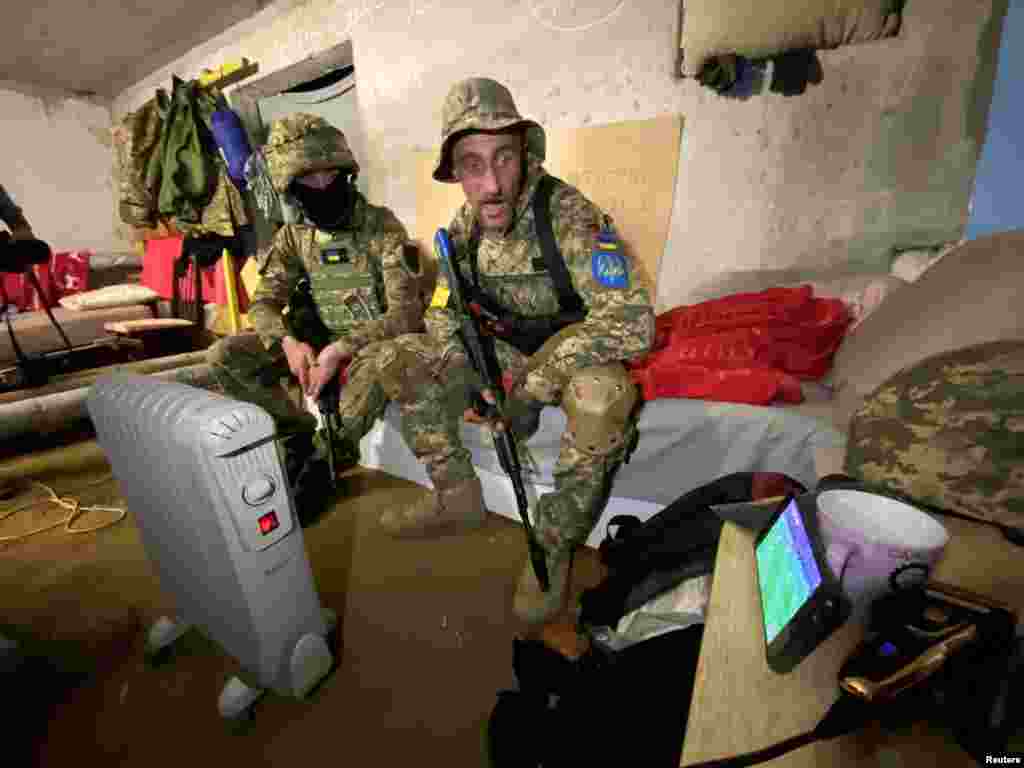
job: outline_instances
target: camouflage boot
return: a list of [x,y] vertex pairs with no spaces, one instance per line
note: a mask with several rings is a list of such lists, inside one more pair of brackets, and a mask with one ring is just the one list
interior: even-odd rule
[[530,625],[540,625],[548,623],[566,609],[570,590],[570,580],[573,558],[571,552],[566,554],[556,554],[548,553],[546,557],[550,588],[547,592],[543,591],[534,572],[531,562],[528,558],[518,583],[513,602],[513,610],[518,618]]
[[459,533],[481,527],[485,521],[487,512],[484,506],[481,484],[477,476],[442,489],[436,490],[407,507],[387,509],[380,519],[380,525],[388,534],[397,538],[432,537],[453,533]]

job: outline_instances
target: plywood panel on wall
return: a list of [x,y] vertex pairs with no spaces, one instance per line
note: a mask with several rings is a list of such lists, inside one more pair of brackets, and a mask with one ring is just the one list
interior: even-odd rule
[[[547,159],[544,165],[550,173],[577,187],[591,200],[612,216],[635,266],[638,281],[647,286],[654,298],[659,265],[668,234],[679,162],[679,153],[683,124],[682,115],[667,115],[647,120],[619,122],[595,127],[547,131]],[[435,183],[431,177],[436,155],[436,150],[416,152],[417,215],[414,235],[424,253],[430,253],[432,237],[438,227],[447,226],[456,210],[465,200],[460,185]]]

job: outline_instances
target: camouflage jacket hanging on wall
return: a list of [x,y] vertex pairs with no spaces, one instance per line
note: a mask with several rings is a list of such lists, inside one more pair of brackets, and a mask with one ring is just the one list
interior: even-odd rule
[[124,116],[115,130],[115,145],[117,149],[119,182],[119,214],[123,223],[137,227],[152,227],[155,223],[155,200],[153,194],[146,185],[146,172],[153,153],[160,141],[162,120],[154,97],[137,110]]
[[120,188],[119,210],[122,221],[133,226],[146,227],[155,225],[157,216],[173,219],[178,229],[189,234],[213,233],[232,237],[236,227],[249,223],[242,197],[227,175],[210,130],[211,118],[217,106],[219,91],[215,88],[199,88],[195,81],[186,82],[174,77],[171,97],[161,88],[156,97],[122,120],[118,133]]

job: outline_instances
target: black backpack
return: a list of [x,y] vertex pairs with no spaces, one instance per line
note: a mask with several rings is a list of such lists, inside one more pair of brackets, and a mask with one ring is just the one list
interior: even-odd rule
[[[655,636],[616,651],[597,641],[575,662],[538,641],[514,640],[513,665],[519,689],[500,692],[488,723],[488,754],[492,768],[557,768],[580,765],[635,765],[653,768],[675,768],[679,764],[704,625],[697,624]],[[621,617],[688,578],[712,571],[723,520],[710,509],[712,505],[753,500],[756,486],[771,486],[776,493],[803,492],[803,486],[788,476],[765,473],[735,473],[687,493],[645,522],[633,516],[612,517],[599,554],[609,573],[601,584],[582,593],[581,626],[615,627]],[[735,512],[728,518],[751,528],[761,528],[774,508]],[[673,676],[672,697],[651,694],[668,669]]]
[[[501,691],[488,723],[487,748],[491,768],[568,768],[576,766],[633,765],[649,768],[676,768],[679,764],[704,625],[698,624],[651,638],[614,652],[596,644],[574,662],[538,641],[514,640],[513,665],[519,686],[518,691]],[[654,693],[668,670],[672,670],[672,696]]]
[[[581,624],[614,627],[623,616],[687,579],[711,573],[724,520],[711,510],[713,505],[753,501],[759,486],[772,489],[772,494],[802,493],[806,490],[797,480],[782,474],[743,472],[724,476],[685,494],[646,521],[627,515],[614,516],[609,520],[606,537],[598,550],[609,575],[597,587],[584,591],[581,597]],[[763,506],[758,508],[742,508],[731,514],[730,520],[758,531],[775,509]]]

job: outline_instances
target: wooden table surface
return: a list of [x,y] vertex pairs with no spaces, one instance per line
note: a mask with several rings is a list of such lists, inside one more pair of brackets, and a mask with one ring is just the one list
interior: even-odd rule
[[[721,535],[681,765],[755,751],[814,728],[838,696],[838,669],[864,635],[863,625],[848,621],[791,672],[780,676],[766,666],[755,572],[752,533],[728,522]],[[837,739],[807,745],[769,763],[774,768],[781,766],[879,766],[885,768],[920,765],[965,766],[976,764],[944,734],[921,723],[908,730],[889,734],[875,727]],[[1024,617],[1024,548],[1013,545],[991,526],[945,517],[939,519],[950,533],[950,542],[932,578],[1003,600]]]

